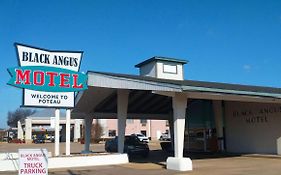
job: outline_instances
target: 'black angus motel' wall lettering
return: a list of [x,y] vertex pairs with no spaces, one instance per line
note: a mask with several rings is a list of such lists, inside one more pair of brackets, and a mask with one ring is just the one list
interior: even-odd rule
[[234,118],[239,118],[243,119],[244,122],[248,124],[261,123],[266,123],[270,121],[269,115],[280,114],[281,116],[281,106],[277,107],[273,107],[261,108],[254,110],[251,109],[247,110],[248,109],[239,111],[237,110],[232,112],[234,113],[232,114]]

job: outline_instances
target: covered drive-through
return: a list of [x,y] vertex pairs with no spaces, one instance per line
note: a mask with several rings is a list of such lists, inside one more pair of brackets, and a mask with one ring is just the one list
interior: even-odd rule
[[[214,114],[217,137],[220,147],[220,151],[224,150],[224,118],[226,105],[222,104],[226,102],[234,102],[256,104],[281,104],[281,90],[276,88],[272,88],[215,83],[185,80],[174,80],[148,76],[144,76],[94,72],[88,72],[88,90],[78,94],[76,100],[76,106],[72,112],[72,117],[77,118],[85,118],[86,133],[85,142],[85,148],[84,152],[89,152],[91,123],[93,118],[106,119],[118,119],[118,152],[122,154],[124,145],[124,139],[126,123],[126,119],[155,119],[168,120],[171,124],[172,134],[174,141],[174,157],[167,158],[167,168],[184,171],[187,170],[192,170],[192,163],[190,159],[183,156],[185,127],[186,123],[186,111],[191,101],[195,99],[204,99],[211,100],[213,108]],[[155,63],[160,60],[154,58]],[[164,60],[165,63],[170,60]]]

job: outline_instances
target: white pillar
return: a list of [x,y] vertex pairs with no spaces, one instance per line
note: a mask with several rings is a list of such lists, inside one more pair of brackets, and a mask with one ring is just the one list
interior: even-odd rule
[[218,141],[218,146],[220,151],[224,151],[224,145],[223,140],[224,142],[223,127],[223,114],[222,101],[217,100],[213,100],[212,104],[213,104],[214,117],[215,117],[216,132]]
[[65,149],[67,150],[65,150],[66,156],[69,156],[70,154],[70,124],[71,116],[70,109],[67,109],[66,112],[66,143],[65,147],[66,145]]
[[80,133],[81,123],[79,119],[75,119],[74,130],[74,142],[78,142],[78,140],[81,136]]
[[183,156],[184,137],[186,114],[185,116],[186,111],[187,99],[184,95],[179,94],[175,94],[177,95],[173,98],[173,109],[174,127],[174,135],[175,153],[175,157],[182,158]]
[[17,123],[17,138],[22,140],[23,138],[24,140],[23,133],[23,128],[22,127],[20,119]]
[[118,89],[117,94],[117,109],[118,127],[118,153],[123,153],[124,147],[125,132],[126,124],[127,114],[128,102],[128,98],[129,92],[128,90],[124,90]]
[[[148,128],[147,131],[148,131],[146,136],[152,139],[151,136],[151,120],[148,120],[147,123],[148,124],[147,127]],[[157,139],[158,139],[158,138],[157,137]]]
[[28,143],[32,143],[32,119],[28,118],[26,118],[25,121],[25,142]]
[[169,169],[181,171],[188,171],[192,170],[192,161],[188,158],[183,158],[184,138],[185,126],[186,114],[187,98],[185,94],[181,93],[176,93],[174,97],[173,98],[173,109],[174,129],[174,143],[175,157],[169,157],[167,160],[167,169]]
[[281,137],[280,137],[276,139],[277,151],[277,155],[281,155]]
[[173,120],[173,116],[170,117],[172,118],[168,120],[169,124],[169,133],[171,141],[172,148],[174,148],[174,127]]
[[59,109],[55,109],[55,156],[59,156],[60,154],[60,148],[59,150],[60,146],[59,148],[60,142],[60,111]]
[[91,131],[93,119],[93,117],[89,116],[87,116],[84,120],[85,132],[85,136],[84,151],[83,149],[82,153],[87,154],[87,153],[91,153],[90,149],[91,137]]

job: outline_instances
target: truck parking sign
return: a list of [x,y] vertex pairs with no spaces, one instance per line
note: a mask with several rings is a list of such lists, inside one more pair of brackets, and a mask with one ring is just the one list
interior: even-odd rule
[[21,175],[47,175],[48,173],[48,154],[47,149],[19,149],[19,169],[18,174]]

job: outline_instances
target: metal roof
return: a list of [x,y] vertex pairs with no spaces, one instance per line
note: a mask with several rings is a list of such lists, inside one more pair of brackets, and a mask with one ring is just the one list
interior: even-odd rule
[[128,118],[135,119],[139,118],[156,119],[169,119],[172,109],[172,97],[174,93],[182,93],[186,95],[190,101],[189,104],[199,99],[206,100],[215,100],[234,101],[268,103],[281,103],[281,88],[264,87],[222,83],[187,80],[170,80],[144,76],[123,74],[100,72],[88,71],[88,89],[79,93],[76,99],[76,105],[72,112],[73,118],[82,118],[91,115],[100,118],[108,119],[117,117],[117,93],[118,89],[125,89],[129,90],[128,107]]
[[[130,94],[129,93],[128,109],[128,113],[131,114],[165,114],[172,110],[172,101],[171,97],[163,96],[156,94],[151,93],[150,91],[132,90]],[[104,113],[104,112],[109,113],[116,113],[117,111],[117,92],[115,91],[96,106],[93,112]]]
[[[28,118],[38,119],[36,118],[41,119],[47,118],[45,119],[50,119],[50,117],[55,117],[55,109],[53,108],[49,108],[47,109],[39,110],[37,111],[33,114],[29,116],[26,117]],[[60,110],[60,118],[65,118],[65,114],[66,115],[64,110]]]
[[188,61],[180,59],[165,57],[157,56],[155,56],[142,62],[134,66],[138,68],[144,65],[154,61],[166,61],[173,62],[177,63],[186,64]]
[[281,98],[281,88],[266,87],[258,86],[247,85],[233,84],[226,83],[210,82],[203,81],[185,80],[175,80],[161,79],[152,77],[135,75],[123,74],[113,73],[99,72],[89,71],[88,74],[94,73],[113,77],[117,77],[129,80],[140,80],[142,81],[158,83],[170,85],[174,85],[174,87],[182,89],[182,91],[189,91],[210,92],[214,92],[232,94],[237,94],[248,95],[255,96],[253,95],[262,96],[268,96],[272,97]]
[[161,81],[156,81],[157,79],[142,78],[139,76],[132,75],[118,74],[111,73],[91,72],[87,72],[88,76],[88,86],[91,87],[102,87],[106,88],[123,89],[131,89],[159,91],[161,91],[182,92],[182,90],[181,86],[172,83],[168,83],[166,82],[162,83]]

